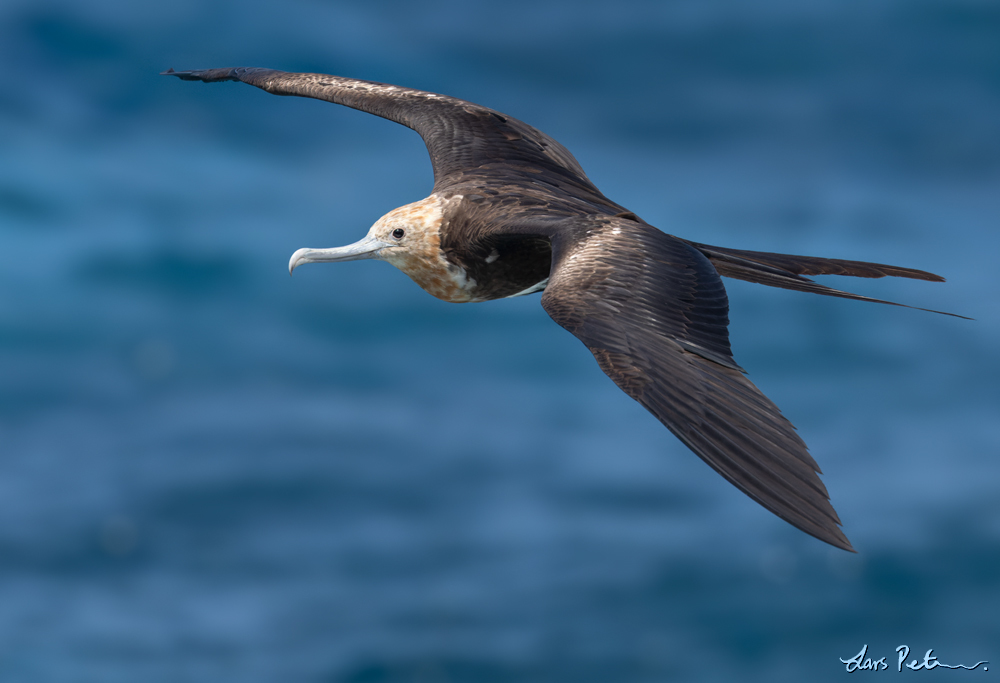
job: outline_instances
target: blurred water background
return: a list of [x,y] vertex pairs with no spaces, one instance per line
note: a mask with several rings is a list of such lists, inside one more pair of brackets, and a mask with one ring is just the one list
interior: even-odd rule
[[[984,0],[533,2],[193,2],[5,0],[0,9],[0,285],[0,681],[132,681],[531,682],[839,680],[862,645],[895,668],[897,644],[951,663],[1000,662],[1000,452],[998,217],[1000,213],[1000,5]],[[158,71],[242,65],[334,73],[447,93],[501,110],[541,128],[571,149],[603,192],[666,231],[711,244],[892,263],[943,273],[949,283],[822,279],[853,291],[975,317],[975,321],[728,282],[735,356],[809,442],[858,556],[830,549],[769,514],[722,480],[602,375],[585,347],[548,319],[534,297],[464,307],[435,301],[389,265],[366,262],[285,270],[294,249],[352,243],[384,212],[428,194],[432,174],[420,137],[399,125],[326,103],[272,96],[240,84],[201,85],[157,76]],[[969,672],[906,673],[929,679],[983,677]]]

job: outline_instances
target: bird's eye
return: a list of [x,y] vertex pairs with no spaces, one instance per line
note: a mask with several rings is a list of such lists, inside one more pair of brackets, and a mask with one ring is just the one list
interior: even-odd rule
[[397,228],[392,231],[392,236],[396,239],[401,239],[404,235],[405,234],[404,230],[400,228]]

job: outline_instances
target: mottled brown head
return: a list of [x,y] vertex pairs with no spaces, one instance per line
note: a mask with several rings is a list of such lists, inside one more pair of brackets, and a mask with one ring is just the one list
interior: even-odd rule
[[425,199],[393,210],[381,218],[374,224],[365,238],[354,244],[333,249],[300,249],[293,254],[289,264],[290,273],[301,264],[315,262],[333,262],[366,259],[377,259],[387,261],[408,275],[425,290],[436,297],[451,302],[468,302],[478,300],[471,292],[477,284],[468,277],[462,268],[448,261],[440,247],[440,234],[445,206],[449,200],[433,195]]

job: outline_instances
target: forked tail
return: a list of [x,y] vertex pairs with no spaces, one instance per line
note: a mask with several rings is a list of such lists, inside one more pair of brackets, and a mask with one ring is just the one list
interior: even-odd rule
[[770,286],[843,298],[887,304],[942,314],[967,319],[971,318],[951,313],[921,308],[846,292],[822,285],[802,276],[827,274],[871,278],[879,278],[887,276],[912,278],[926,281],[943,282],[944,278],[935,274],[920,270],[875,263],[741,250],[713,246],[687,241],[690,245],[703,253],[712,263],[720,275]]

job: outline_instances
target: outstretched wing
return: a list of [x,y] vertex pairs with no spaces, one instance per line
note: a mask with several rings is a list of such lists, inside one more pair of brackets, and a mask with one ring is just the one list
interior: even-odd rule
[[286,72],[268,69],[239,67],[190,71],[169,70],[162,73],[186,80],[214,81],[239,81],[253,85],[273,94],[308,97],[336,103],[383,117],[407,126],[421,135],[427,147],[433,165],[436,192],[462,182],[471,171],[478,175],[495,175],[509,180],[512,176],[544,182],[548,179],[562,186],[571,185],[577,194],[589,195],[603,203],[608,202],[586,176],[580,165],[568,150],[547,135],[516,119],[479,105],[447,96],[386,84],[322,74]]
[[731,355],[728,337],[728,301],[720,276],[700,251],[647,225],[616,218],[592,217],[562,222],[562,229],[552,230],[553,268],[541,304],[553,319],[584,342],[607,375],[630,396],[637,400],[710,466],[761,505],[802,530],[836,547],[853,550],[839,527],[840,521],[818,474],[820,470],[790,422],[745,376]]

